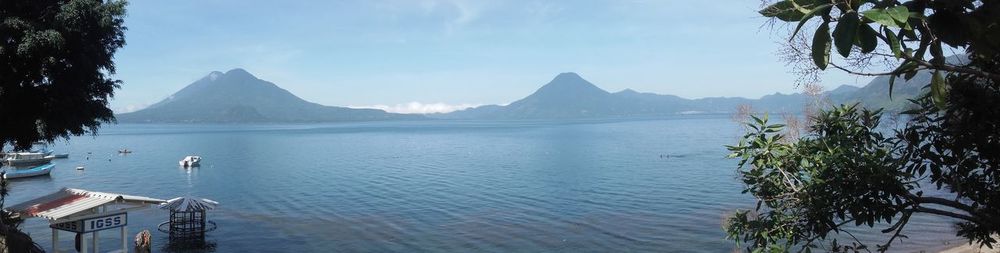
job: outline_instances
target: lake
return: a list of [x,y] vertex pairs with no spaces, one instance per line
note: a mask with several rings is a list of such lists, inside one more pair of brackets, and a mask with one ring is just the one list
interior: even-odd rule
[[[222,202],[220,208],[209,212],[208,217],[218,223],[219,229],[208,234],[219,252],[730,252],[734,247],[720,228],[724,215],[737,208],[752,208],[754,199],[740,193],[742,186],[735,176],[736,160],[727,160],[724,145],[735,143],[741,130],[725,115],[694,115],[665,119],[569,121],[433,121],[274,125],[113,125],[102,128],[99,136],[83,136],[53,145],[57,152],[70,152],[70,159],[57,160],[52,176],[12,181],[8,206],[67,187],[170,199],[179,196],[204,197]],[[950,225],[939,220],[916,217],[910,225],[911,239],[900,251],[943,248],[955,238],[939,238],[941,233],[954,233]],[[155,225],[167,219],[168,212],[156,208],[129,213],[129,238],[142,229],[152,230],[155,248],[166,244],[166,235],[155,230]],[[34,218],[23,226],[47,250],[51,239],[47,222]],[[190,153],[203,156],[202,167],[183,169],[176,162]],[[102,249],[115,249],[120,243],[117,231],[103,234]],[[71,236],[64,232],[60,243],[62,251],[72,250]],[[131,155],[116,154],[120,148],[135,150]],[[883,235],[868,232],[861,237]]]

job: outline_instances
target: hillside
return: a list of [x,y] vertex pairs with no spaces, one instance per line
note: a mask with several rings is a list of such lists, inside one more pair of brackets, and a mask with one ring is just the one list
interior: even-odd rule
[[[694,99],[688,99],[672,95],[665,95],[639,92],[629,89],[613,93],[607,92],[574,73],[562,73],[530,95],[505,106],[489,105],[443,114],[432,115],[430,117],[448,119],[548,119],[571,118],[657,116],[697,113],[733,113],[739,105],[751,105],[755,111],[777,113],[790,112],[794,113],[801,112],[804,106],[814,99],[801,93],[789,94],[776,93],[756,99],[733,97],[714,97]],[[930,79],[930,73],[922,72],[909,81],[898,78],[893,88],[893,95],[890,100],[888,89],[888,77],[877,77],[863,87],[843,85],[822,94],[830,104],[860,103],[868,107],[899,111],[909,104],[908,99],[918,96]]]
[[491,105],[468,109],[445,114],[433,115],[437,118],[464,119],[549,119],[572,118],[612,117],[659,116],[686,113],[725,113],[734,110],[738,105],[749,104],[759,109],[769,111],[779,111],[800,110],[809,98],[800,94],[775,94],[766,96],[760,99],[732,98],[715,98],[687,99],[672,95],[664,95],[639,92],[629,89],[613,93],[608,92],[587,81],[577,74],[569,72],[560,74],[532,94],[505,106]]
[[216,71],[192,83],[164,100],[139,111],[115,115],[119,122],[156,122],[161,123],[194,122],[238,123],[245,122],[327,122],[411,119],[424,118],[417,115],[394,114],[374,109],[355,109],[322,105],[306,101],[268,81],[259,79],[243,69],[234,69],[224,73]]
[[[568,72],[560,74],[531,94],[507,105],[489,105],[443,114],[427,115],[432,118],[447,119],[557,119],[661,116],[698,113],[733,113],[739,105],[751,105],[755,111],[776,113],[799,112],[813,99],[803,94],[786,94],[776,93],[756,99],[733,97],[716,97],[689,99],[676,96],[640,92],[628,89],[613,93],[604,90],[575,73]],[[304,100],[270,82],[259,79],[242,69],[234,69],[225,73],[213,72],[160,102],[139,111],[117,115],[119,122],[325,122],[424,119],[422,115],[388,113],[378,109],[356,109],[321,105]],[[898,78],[893,88],[893,95],[890,100],[888,89],[888,77],[877,77],[863,87],[844,85],[823,93],[828,101],[835,104],[858,102],[868,107],[899,111],[909,104],[907,100],[921,94],[925,85],[929,83],[930,73],[922,72],[909,81]]]

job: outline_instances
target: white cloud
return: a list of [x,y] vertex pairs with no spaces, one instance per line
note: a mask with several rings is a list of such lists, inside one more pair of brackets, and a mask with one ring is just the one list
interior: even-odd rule
[[145,103],[142,103],[138,104],[131,104],[123,106],[112,108],[113,113],[127,113],[137,111],[145,108],[149,106],[150,105]]
[[416,114],[445,113],[480,106],[483,104],[456,104],[432,103],[410,102],[410,103],[390,105],[375,105],[353,106],[347,106],[350,108],[359,108],[378,109],[393,113]]
[[496,7],[497,3],[493,1],[481,0],[423,0],[417,4],[423,15],[437,15],[439,11],[443,11],[452,12],[445,24],[445,32],[449,34],[462,29],[463,27],[480,19],[485,12],[492,8]]

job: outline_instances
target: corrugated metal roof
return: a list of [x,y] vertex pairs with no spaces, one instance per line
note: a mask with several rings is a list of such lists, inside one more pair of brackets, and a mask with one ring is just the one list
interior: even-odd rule
[[160,204],[160,209],[168,209],[174,211],[195,211],[210,210],[215,208],[219,203],[215,201],[207,199],[188,197],[177,197],[179,198],[169,199],[166,203]]
[[88,212],[94,208],[102,205],[120,200],[127,203],[150,204],[158,204],[166,202],[161,199],[112,193],[96,192],[70,188],[64,188],[56,192],[15,205],[8,207],[9,211],[17,213],[23,217],[39,217],[51,220],[57,220],[83,212]]
[[64,190],[72,191],[78,194],[85,195],[98,198],[111,199],[116,200],[119,198],[126,201],[131,202],[143,202],[149,204],[159,204],[165,202],[165,200],[161,199],[140,196],[128,195],[116,193],[97,192],[93,191],[89,191],[78,189],[68,188],[64,188]]

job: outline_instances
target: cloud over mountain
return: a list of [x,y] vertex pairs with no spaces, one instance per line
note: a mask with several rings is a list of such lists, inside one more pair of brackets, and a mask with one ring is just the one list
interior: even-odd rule
[[404,104],[386,105],[382,104],[372,105],[363,105],[357,106],[355,105],[347,106],[348,108],[363,109],[377,109],[392,113],[411,114],[422,114],[445,113],[482,106],[483,104],[460,104],[432,103],[410,102]]

